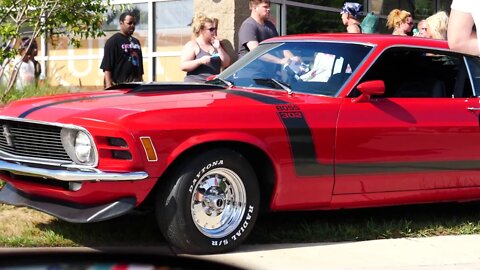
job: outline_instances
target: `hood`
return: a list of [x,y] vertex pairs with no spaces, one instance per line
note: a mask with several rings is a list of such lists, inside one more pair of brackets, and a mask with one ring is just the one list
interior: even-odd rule
[[76,124],[75,119],[93,119],[104,122],[115,122],[130,115],[161,110],[182,110],[196,108],[242,106],[281,103],[286,103],[277,97],[270,96],[274,94],[285,97],[287,93],[279,91],[266,91],[255,93],[251,91],[226,89],[222,87],[209,85],[201,85],[209,87],[199,87],[199,85],[186,85],[181,83],[181,88],[174,84],[167,85],[163,84],[159,90],[153,84],[144,89],[111,90],[99,92],[86,92],[73,94],[27,99],[11,103],[3,108],[2,115],[40,121]]

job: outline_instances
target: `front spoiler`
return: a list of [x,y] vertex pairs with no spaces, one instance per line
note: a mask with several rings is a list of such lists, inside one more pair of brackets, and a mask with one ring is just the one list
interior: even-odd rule
[[114,218],[122,215],[133,209],[136,203],[136,199],[132,197],[123,198],[116,201],[100,205],[90,206],[74,205],[70,203],[65,203],[39,198],[33,198],[24,194],[8,182],[0,191],[0,202],[7,204],[19,206],[26,206],[41,211],[59,218],[68,222],[77,223],[89,223],[101,221]]

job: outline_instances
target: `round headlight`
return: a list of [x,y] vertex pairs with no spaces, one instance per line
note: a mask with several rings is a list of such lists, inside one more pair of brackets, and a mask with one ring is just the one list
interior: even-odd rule
[[82,131],[78,131],[75,138],[75,145],[74,143],[75,154],[78,160],[83,163],[89,162],[91,157],[92,144],[90,140],[90,139],[86,133]]

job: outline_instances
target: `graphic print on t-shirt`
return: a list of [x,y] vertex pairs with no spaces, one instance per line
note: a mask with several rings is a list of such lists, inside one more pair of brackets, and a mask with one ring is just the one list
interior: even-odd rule
[[138,53],[140,50],[141,49],[140,44],[136,43],[134,43],[132,38],[130,36],[129,39],[130,43],[125,43],[121,45],[122,49],[128,56],[128,61],[132,63],[133,66],[138,67],[139,65],[139,55]]

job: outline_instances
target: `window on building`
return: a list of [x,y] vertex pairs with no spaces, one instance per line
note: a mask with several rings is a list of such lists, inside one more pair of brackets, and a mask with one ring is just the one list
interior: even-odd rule
[[[136,31],[143,30],[148,30],[148,8],[147,3],[137,3],[135,4],[130,4],[126,6],[126,10],[128,10],[132,12],[136,15],[137,23],[135,27]],[[119,26],[119,17],[123,12],[118,5],[115,5],[113,10],[107,14],[107,19],[104,24],[103,28],[105,32],[114,31],[114,32],[119,31],[120,27]]]
[[155,18],[155,43],[156,51],[160,51],[165,49],[165,47],[178,46],[182,46],[190,39],[192,34],[190,25],[193,17],[193,6],[194,8],[193,0],[182,0],[178,1],[162,1],[154,2]]
[[281,5],[279,4],[271,3],[270,10],[270,19],[275,25],[278,33],[281,33],[282,26],[281,9]]
[[194,5],[193,0],[169,0],[165,1],[155,1],[153,7],[155,15],[154,18],[154,45],[153,52],[154,76],[153,80],[158,81],[179,81],[183,80],[184,73],[175,68],[170,67],[180,67],[180,53],[183,46],[192,36],[192,30],[191,25],[194,14]]
[[333,12],[321,10],[288,5],[287,8],[287,34],[308,33],[333,32],[345,32],[345,27],[342,23],[341,17],[338,11]]
[[437,10],[440,11],[450,11],[451,3],[452,5],[452,0],[436,0],[437,4]]
[[418,0],[414,1],[404,0],[394,0],[390,1],[376,0],[369,0],[368,5],[371,11],[373,11],[378,14],[381,14],[387,16],[391,10],[398,8],[399,9],[406,10],[412,13],[413,18],[417,21],[425,18],[433,14],[438,11],[449,11],[452,0]]
[[[325,32],[345,32],[345,29],[340,18],[339,11],[345,1],[329,0],[297,0],[293,1],[279,0],[271,0],[279,5],[286,5],[287,16],[286,25],[286,34]],[[452,0],[394,0],[390,1],[380,0],[363,0],[358,2],[364,5],[364,12],[373,12],[380,16],[379,26],[379,33],[391,33],[391,30],[386,28],[386,19],[391,10],[397,8],[406,10],[412,13],[414,20],[417,21],[424,19],[438,11],[443,10],[449,12]]]

